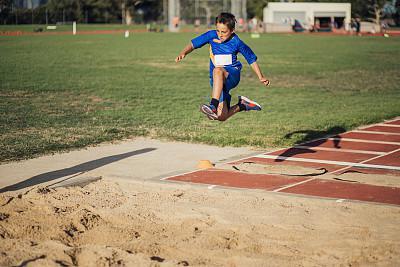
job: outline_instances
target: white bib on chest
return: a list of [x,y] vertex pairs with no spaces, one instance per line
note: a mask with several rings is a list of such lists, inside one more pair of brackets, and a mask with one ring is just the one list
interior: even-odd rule
[[231,65],[232,63],[232,55],[230,54],[226,54],[228,55],[215,55],[214,57],[215,65],[218,66],[222,66]]

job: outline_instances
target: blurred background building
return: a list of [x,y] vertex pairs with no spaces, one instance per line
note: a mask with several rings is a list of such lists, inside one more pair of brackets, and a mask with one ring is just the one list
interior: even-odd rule
[[263,19],[267,32],[286,31],[302,31],[306,30],[311,31],[320,31],[349,30],[351,19],[351,3],[290,3],[286,3],[270,3],[263,9]]

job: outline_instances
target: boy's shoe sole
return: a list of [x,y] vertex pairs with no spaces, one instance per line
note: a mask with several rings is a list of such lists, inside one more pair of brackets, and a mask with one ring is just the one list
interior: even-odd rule
[[210,120],[217,120],[218,118],[217,114],[213,112],[213,110],[208,106],[204,104],[200,106],[200,111],[206,115]]
[[251,100],[244,96],[238,96],[239,98],[239,102],[242,102],[246,107],[246,111],[254,110],[259,111],[262,109],[261,105],[260,105],[256,102]]

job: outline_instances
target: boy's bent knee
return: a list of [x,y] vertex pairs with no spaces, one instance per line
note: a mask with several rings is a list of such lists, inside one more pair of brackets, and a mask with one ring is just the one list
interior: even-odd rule
[[229,118],[227,116],[221,115],[222,116],[218,116],[218,121],[221,121],[222,122],[227,120]]

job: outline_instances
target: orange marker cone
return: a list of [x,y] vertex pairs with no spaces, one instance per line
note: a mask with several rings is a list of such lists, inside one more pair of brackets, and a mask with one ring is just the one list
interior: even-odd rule
[[215,165],[210,162],[212,161],[206,160],[200,160],[197,165],[197,168],[200,169],[207,169],[215,167],[213,166]]

